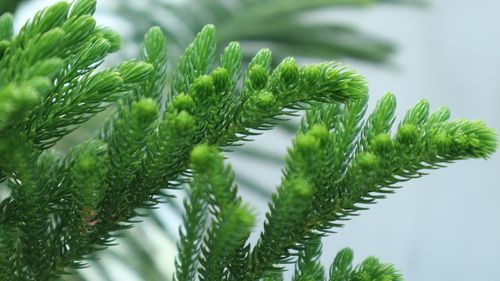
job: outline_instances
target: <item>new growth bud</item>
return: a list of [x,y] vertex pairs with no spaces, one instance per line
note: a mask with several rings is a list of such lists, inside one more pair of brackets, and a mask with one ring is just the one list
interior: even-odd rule
[[300,72],[295,60],[295,59],[291,58],[287,58],[278,66],[277,71],[279,71],[279,75],[281,79],[281,82],[285,84],[286,85],[293,85],[298,81],[300,74]]
[[357,157],[357,162],[362,168],[369,169],[374,169],[378,164],[379,159],[378,158],[374,153],[368,152],[364,152]]
[[193,112],[194,114],[195,104],[191,96],[184,94],[180,94],[176,96],[175,96],[172,102],[172,107],[177,111],[185,111],[192,114]]
[[195,171],[200,172],[204,172],[221,158],[221,157],[217,148],[206,144],[197,145],[193,150],[191,154],[191,162]]
[[215,87],[215,92],[220,93],[230,94],[231,93],[227,91],[233,90],[230,87],[231,83],[231,79],[230,78],[227,70],[223,68],[219,67],[218,68],[214,70],[210,76],[211,76],[213,83]]
[[158,111],[156,102],[152,99],[148,98],[141,98],[140,100],[132,103],[131,108],[131,113],[134,119],[140,126],[145,127],[149,127],[153,121],[155,121],[158,117]]
[[215,93],[215,87],[213,81],[213,80],[210,76],[206,75],[197,78],[193,83],[190,88],[190,93],[191,91],[192,95],[197,103],[203,103],[205,102],[212,97]]
[[269,77],[268,71],[261,65],[257,64],[252,67],[248,72],[247,83],[247,88],[248,86],[251,90],[258,91],[264,89],[267,85]]
[[404,145],[409,145],[417,143],[419,140],[419,132],[416,126],[412,124],[403,124],[398,130],[396,134],[396,141]]
[[390,136],[390,135],[384,133],[376,136],[375,136],[370,145],[370,150],[371,150],[377,155],[385,155],[393,151],[393,142]]

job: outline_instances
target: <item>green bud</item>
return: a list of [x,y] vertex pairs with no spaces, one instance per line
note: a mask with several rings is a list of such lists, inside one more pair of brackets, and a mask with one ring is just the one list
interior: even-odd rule
[[265,91],[264,92],[260,92],[251,99],[253,103],[253,105],[261,111],[265,111],[271,109],[273,106],[276,100],[274,96],[271,92]]
[[296,137],[295,144],[295,148],[300,152],[306,155],[308,155],[320,149],[320,140],[316,137],[309,133],[305,133],[307,134],[301,134]]
[[91,175],[98,161],[93,157],[89,155],[83,155],[76,160],[75,166],[75,170],[77,170],[79,174],[80,173],[86,175]]
[[193,83],[190,88],[190,90],[195,100],[200,101],[204,101],[206,100],[215,94],[215,87],[213,81],[211,77],[206,75],[204,75],[197,78],[196,79]]
[[96,9],[96,0],[79,0],[75,2],[74,3],[70,13],[69,17],[78,17],[86,15],[93,15]]
[[498,144],[497,135],[494,129],[489,128],[480,120],[471,121],[458,119],[450,125],[460,129],[454,132],[453,141],[453,146],[459,150],[465,152],[469,156],[477,158],[486,158],[495,152]]
[[248,121],[253,122],[253,120],[260,120],[262,115],[267,115],[277,111],[275,106],[276,100],[275,96],[271,92],[263,91],[258,93],[251,95],[249,99],[245,101],[242,111],[241,115],[244,120]]
[[85,15],[74,19],[67,22],[63,27],[66,33],[66,36],[64,40],[64,45],[68,46],[79,43],[85,40],[92,32],[95,28],[96,24],[95,19],[91,16]]
[[218,66],[211,74],[211,75],[216,92],[219,93],[226,92],[231,90],[231,79],[227,70],[223,68],[219,67]]
[[291,181],[290,188],[293,194],[296,196],[300,198],[307,198],[311,196],[312,196],[313,190],[310,184],[305,180],[301,178],[297,178],[292,180]]
[[419,134],[418,130],[416,126],[412,124],[403,124],[398,130],[396,134],[396,141],[402,144],[408,145],[416,143],[419,139]]
[[367,169],[371,169],[375,168],[378,164],[379,159],[378,158],[374,153],[368,152],[364,152],[357,156],[357,163],[363,168]]
[[173,108],[174,108],[178,111],[182,111],[191,112],[191,114],[194,110],[195,106],[193,99],[188,95],[184,94],[180,94],[176,96],[175,96],[172,103]]
[[193,117],[188,113],[184,111],[182,111],[167,119],[169,125],[179,134],[188,134],[192,132],[194,130],[195,126],[195,121]]
[[248,80],[247,84],[250,89],[253,90],[260,90],[264,89],[267,85],[269,77],[268,71],[262,65],[258,64],[255,64],[248,72]]
[[154,70],[153,66],[147,63],[140,61],[132,60],[121,64],[118,68],[119,72],[121,72],[122,77],[125,83],[137,83],[142,81],[148,78]]
[[0,41],[4,40],[8,40],[12,38],[13,32],[13,18],[11,14],[7,13],[0,16]]
[[321,71],[318,66],[314,65],[306,67],[303,71],[303,77],[304,77],[306,82],[310,85],[313,85],[319,82],[322,76]]
[[373,152],[377,155],[384,155],[390,153],[393,149],[393,142],[391,138],[388,134],[383,133],[376,136],[374,138],[371,142],[370,147]]
[[193,150],[191,154],[191,161],[193,168],[196,172],[204,172],[216,162],[213,161],[219,157],[220,157],[218,149],[216,147],[205,144],[201,144],[196,146]]
[[328,130],[325,125],[321,124],[316,124],[312,126],[312,127],[307,133],[321,140],[329,138],[331,136]]
[[134,120],[138,122],[140,126],[145,127],[149,127],[158,117],[158,111],[156,102],[152,99],[148,98],[141,98],[140,100],[132,103],[131,106],[131,113]]
[[295,84],[298,80],[300,75],[300,72],[298,67],[294,58],[286,58],[278,67],[279,74],[282,81],[284,83],[287,85],[291,85]]
[[439,154],[443,155],[448,154],[453,144],[452,139],[448,134],[444,133],[436,133],[438,134],[434,135],[431,141],[432,144],[436,149],[438,153]]

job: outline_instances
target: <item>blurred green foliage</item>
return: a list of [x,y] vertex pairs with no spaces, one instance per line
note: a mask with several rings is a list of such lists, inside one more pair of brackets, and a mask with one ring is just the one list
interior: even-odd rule
[[6,13],[7,12],[11,13],[15,12],[20,2],[24,1],[22,0],[2,0],[0,3],[0,14]]

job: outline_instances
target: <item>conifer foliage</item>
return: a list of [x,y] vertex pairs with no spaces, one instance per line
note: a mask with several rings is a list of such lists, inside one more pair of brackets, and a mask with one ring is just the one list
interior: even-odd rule
[[[450,113],[445,107],[430,114],[428,102],[422,101],[409,110],[392,134],[396,101],[392,94],[385,95],[366,119],[367,91],[364,79],[354,72],[332,62],[300,67],[291,57],[271,69],[272,54],[267,48],[257,53],[246,71],[242,70],[242,53],[237,43],[230,43],[215,62],[215,29],[209,25],[202,30],[180,59],[169,86],[165,88],[167,41],[159,28],[152,28],[145,36],[140,60],[131,60],[106,69],[99,68],[105,57],[119,48],[120,38],[114,32],[96,25],[92,17],[96,0],[78,0],[71,4],[58,3],[36,14],[17,34],[13,36],[11,15],[0,17],[0,172],[3,185],[0,190],[0,280],[48,280],[58,277],[71,267],[81,267],[93,252],[111,245],[119,231],[132,226],[141,209],[150,208],[161,202],[162,195],[184,183],[189,183],[174,279],[178,281],[199,280],[282,280],[283,263],[297,262],[293,280],[332,280],[337,281],[402,280],[400,273],[391,266],[371,257],[354,267],[352,250],[340,251],[327,274],[318,260],[321,250],[320,238],[369,205],[393,192],[399,182],[424,175],[424,169],[433,169],[455,160],[488,157],[496,148],[496,134],[479,121],[449,120]],[[221,147],[240,144],[259,131],[269,129],[282,118],[302,109],[307,109],[301,128],[289,150],[282,180],[272,198],[262,233],[255,245],[249,245],[248,239],[256,223],[252,209],[238,195],[231,168],[224,164]],[[116,111],[94,136],[62,156],[52,148],[59,140],[98,113],[114,105]]]

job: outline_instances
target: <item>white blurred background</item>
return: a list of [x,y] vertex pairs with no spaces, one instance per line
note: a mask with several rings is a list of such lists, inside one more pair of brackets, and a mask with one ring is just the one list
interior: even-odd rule
[[[500,281],[500,271],[496,267],[500,258],[500,173],[500,157],[496,153],[491,159],[466,161],[452,164],[449,168],[431,172],[431,175],[404,184],[404,188],[348,223],[334,235],[325,240],[323,262],[330,264],[338,250],[347,246],[353,248],[358,261],[367,256],[374,255],[401,268],[407,281],[440,281],[444,280],[465,281],[475,280]],[[332,17],[351,22],[365,30],[394,42],[398,48],[389,65],[382,66],[354,61],[344,61],[367,77],[370,85],[371,105],[387,91],[392,91],[398,99],[398,115],[402,116],[406,109],[422,98],[428,99],[433,108],[445,105],[451,109],[453,117],[483,120],[490,126],[500,130],[500,19],[500,1],[486,0],[435,0],[424,8],[384,6],[362,10],[346,9],[322,12],[319,20]],[[271,189],[279,183],[281,167],[266,165],[238,157],[229,157],[237,172],[256,178]],[[251,145],[283,156],[291,140],[279,131],[270,131],[257,138]],[[156,236],[157,245],[150,245],[148,249],[155,252],[159,263],[170,270],[176,246],[150,229],[145,231]],[[101,0],[98,18],[101,24],[110,26],[126,36],[131,22],[106,13],[107,0]],[[104,261],[116,280],[140,280],[128,269],[114,260]],[[16,17],[19,27],[36,9],[55,1],[37,0],[23,5]],[[251,194],[244,193],[258,211],[261,221],[266,210],[266,203]],[[90,269],[85,274],[92,280],[101,280]],[[166,218],[170,221],[179,222],[178,218]]]

